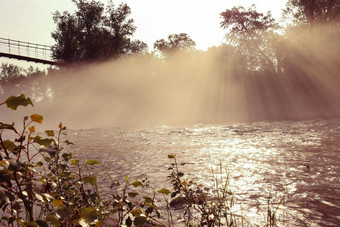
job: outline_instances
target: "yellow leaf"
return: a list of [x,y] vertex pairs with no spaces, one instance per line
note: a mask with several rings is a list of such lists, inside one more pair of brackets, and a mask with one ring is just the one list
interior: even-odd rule
[[36,127],[32,126],[30,128],[29,126],[29,130],[31,133],[35,132],[35,128]]
[[5,159],[4,159],[0,161],[0,166],[3,166],[4,167],[9,165],[9,162]]
[[43,120],[43,116],[42,116],[38,114],[34,114],[30,116],[31,120],[33,121],[41,124]]
[[103,224],[105,223],[101,220],[96,220],[95,222],[95,226],[98,227],[105,225]]
[[62,125],[62,122],[60,122],[59,126],[58,126],[60,130],[63,126]]
[[60,206],[63,205],[63,201],[61,200],[53,199],[52,204],[52,205],[56,207],[56,206]]

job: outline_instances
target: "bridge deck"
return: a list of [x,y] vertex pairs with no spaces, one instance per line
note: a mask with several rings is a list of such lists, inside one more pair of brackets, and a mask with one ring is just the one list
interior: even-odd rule
[[15,59],[29,61],[38,63],[54,65],[58,65],[57,62],[41,59],[30,57],[24,56],[13,54],[6,53],[0,52],[0,57],[14,58]]
[[34,62],[38,63],[54,65],[58,65],[58,63],[54,62],[51,56],[52,56],[52,47],[50,46],[34,43],[27,42],[18,40],[14,40],[7,38],[1,38],[0,36],[0,57],[12,58],[15,59]]

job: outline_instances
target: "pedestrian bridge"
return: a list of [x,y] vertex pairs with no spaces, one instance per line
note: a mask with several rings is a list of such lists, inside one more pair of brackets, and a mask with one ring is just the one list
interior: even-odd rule
[[0,36],[0,57],[3,57],[15,59],[27,61],[38,63],[53,65],[57,65],[57,62],[53,61],[52,56],[52,47],[50,46],[33,43],[23,41],[8,39],[10,38],[1,38]]

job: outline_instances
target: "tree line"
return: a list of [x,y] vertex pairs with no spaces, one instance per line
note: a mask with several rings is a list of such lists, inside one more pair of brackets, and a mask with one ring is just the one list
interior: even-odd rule
[[[133,35],[136,30],[133,19],[130,19],[131,11],[130,7],[126,4],[122,3],[116,7],[111,0],[105,8],[103,3],[95,1],[73,0],[77,7],[76,13],[64,12],[65,13],[55,12],[53,19],[57,26],[56,30],[52,32],[52,36],[56,42],[53,48],[53,58],[57,61],[69,63],[102,59],[114,58],[132,54],[145,53],[147,50],[147,46],[142,40],[132,40]],[[281,44],[274,42],[284,37],[279,32],[283,30],[269,12],[266,14],[259,13],[254,5],[247,9],[241,6],[235,7],[228,9],[220,14],[221,18],[221,27],[226,30],[226,38],[227,44],[237,47],[240,54],[245,55],[248,64],[255,63],[248,67],[256,68],[260,66],[254,62],[262,61],[261,67],[267,68],[273,71],[280,72],[279,63],[275,64],[272,55],[279,55],[278,46]],[[339,32],[339,3],[334,0],[289,0],[283,13],[287,25],[285,33],[287,34],[292,31],[292,27],[298,28],[305,27],[309,27],[311,37],[317,24],[321,24],[329,26],[329,31]],[[167,39],[156,40],[154,44],[154,49],[164,56],[177,49],[194,49],[196,44],[186,33],[168,35]]]

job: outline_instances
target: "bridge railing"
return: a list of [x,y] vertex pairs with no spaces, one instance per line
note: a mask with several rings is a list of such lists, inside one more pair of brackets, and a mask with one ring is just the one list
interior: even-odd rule
[[9,54],[39,59],[50,61],[52,61],[52,47],[47,45],[43,45],[39,44],[16,40],[14,40],[6,38],[0,38],[0,52]]

